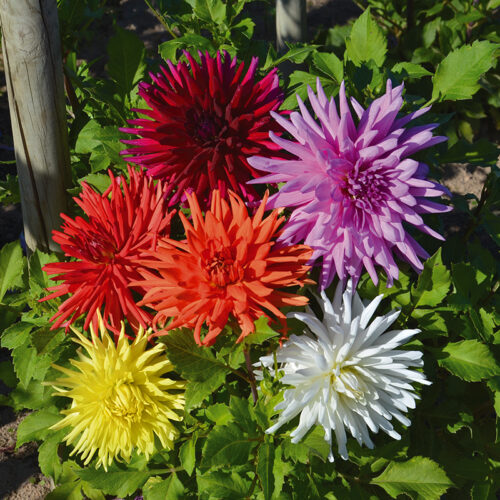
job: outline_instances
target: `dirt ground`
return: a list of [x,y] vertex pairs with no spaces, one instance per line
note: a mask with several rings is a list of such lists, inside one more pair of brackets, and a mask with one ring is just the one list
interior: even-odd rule
[[[43,498],[53,487],[52,482],[41,474],[37,461],[37,446],[33,443],[26,444],[15,451],[16,429],[27,413],[15,414],[10,408],[0,407],[0,499],[11,500],[37,500]],[[168,38],[163,28],[147,8],[143,0],[120,0],[116,12],[118,25],[137,32],[148,48],[154,50],[157,45]],[[310,34],[319,26],[331,26],[344,23],[360,11],[349,0],[308,0],[308,25]],[[453,194],[473,193],[479,196],[488,170],[483,168],[468,169],[466,165],[455,164],[447,167],[444,183]],[[0,56],[0,161],[14,159],[5,83]],[[20,207],[15,205],[0,206],[0,247],[7,242],[17,240],[22,230],[22,219]],[[111,22],[100,31],[93,44],[84,48],[84,58],[91,60],[100,55],[112,33]],[[266,23],[256,26],[256,36],[263,38],[274,39],[273,25]],[[264,5],[257,2],[250,5],[252,17],[264,19]],[[13,166],[0,164],[0,178],[15,171]],[[452,217],[448,222],[451,233],[460,228],[460,220]],[[0,351],[0,359],[7,354]]]

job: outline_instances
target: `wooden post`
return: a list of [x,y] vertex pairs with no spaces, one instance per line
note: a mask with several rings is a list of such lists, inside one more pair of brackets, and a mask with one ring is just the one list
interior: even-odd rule
[[66,189],[70,181],[70,171],[61,50],[56,0],[0,0],[0,21],[2,29],[2,44],[11,120],[20,189],[25,238],[29,252],[38,248],[42,250],[60,251],[59,246],[52,241],[51,232],[60,226],[61,220],[59,214],[66,211],[67,205]]
[[305,41],[306,37],[306,0],[276,0],[276,31],[277,49],[279,53],[285,52],[286,48],[285,42],[298,42]]

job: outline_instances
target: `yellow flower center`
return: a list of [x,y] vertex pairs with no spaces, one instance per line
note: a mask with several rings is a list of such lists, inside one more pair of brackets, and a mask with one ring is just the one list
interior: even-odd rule
[[330,376],[330,387],[339,394],[354,399],[361,404],[365,404],[365,391],[366,387],[360,379],[359,374],[350,366],[342,366],[342,364],[336,364],[334,367]]
[[109,416],[120,419],[127,424],[136,423],[141,421],[142,413],[145,407],[145,401],[141,390],[135,385],[131,374],[116,381],[114,385],[109,391],[107,396],[104,401],[104,410]]

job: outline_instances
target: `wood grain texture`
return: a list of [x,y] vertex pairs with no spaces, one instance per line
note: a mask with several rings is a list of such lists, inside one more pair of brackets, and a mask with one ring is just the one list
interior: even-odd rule
[[67,205],[66,189],[69,185],[70,172],[61,51],[56,0],[0,0],[0,21],[2,29],[2,44],[12,127],[20,189],[26,243],[30,251],[37,249],[59,251],[58,245],[52,241],[51,231],[60,227],[61,221],[59,213],[66,211]]
[[298,42],[305,41],[306,33],[306,0],[276,0],[276,37],[277,49],[279,53],[284,53],[287,49],[285,42]]

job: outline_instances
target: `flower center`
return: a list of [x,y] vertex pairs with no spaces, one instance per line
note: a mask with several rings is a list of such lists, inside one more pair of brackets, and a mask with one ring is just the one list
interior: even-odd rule
[[355,400],[361,404],[365,404],[365,392],[366,388],[364,383],[360,379],[359,375],[352,367],[346,366],[342,366],[342,364],[337,364],[332,371],[330,378],[330,387],[339,394]]
[[143,396],[139,388],[133,382],[131,376],[119,379],[109,391],[107,396],[104,401],[105,405],[105,410],[110,417],[120,419],[128,424],[140,422],[145,405]]
[[97,263],[105,263],[113,260],[117,249],[115,244],[108,239],[99,234],[94,234],[84,240],[83,244],[87,258]]
[[388,182],[384,175],[377,169],[371,168],[367,170],[355,169],[354,167],[343,179],[340,188],[343,195],[354,201],[357,206],[359,200],[362,204],[367,203],[373,206],[377,206],[379,202],[385,199],[388,189]]
[[194,140],[200,144],[212,143],[216,141],[224,125],[222,120],[217,116],[209,112],[204,111],[200,113],[192,110],[187,114],[186,127],[188,133],[192,136]]
[[238,281],[242,276],[242,271],[240,266],[235,263],[232,257],[229,253],[229,251],[219,251],[217,252],[213,252],[211,256],[206,259],[205,268],[208,274],[208,279],[214,285],[212,286],[222,287],[228,284]]

